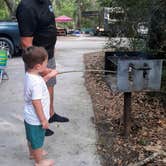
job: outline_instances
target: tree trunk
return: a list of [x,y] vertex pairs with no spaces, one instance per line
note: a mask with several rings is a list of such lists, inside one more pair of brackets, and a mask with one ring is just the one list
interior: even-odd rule
[[79,0],[77,0],[77,28],[80,29],[81,27],[81,16],[82,18],[81,14],[82,10],[81,12],[81,1]]
[[162,53],[166,52],[166,37],[165,39],[166,33],[166,11],[165,9],[166,5],[166,1],[164,0],[160,0],[155,3],[155,6],[152,12],[151,17],[150,27],[149,34],[149,40],[148,42],[149,48],[155,52],[162,52]]
[[15,0],[4,0],[9,10],[11,18],[16,16],[15,15],[16,4]]

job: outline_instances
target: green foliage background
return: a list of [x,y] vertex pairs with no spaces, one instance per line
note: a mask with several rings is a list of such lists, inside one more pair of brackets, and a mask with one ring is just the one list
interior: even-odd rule
[[9,15],[8,8],[7,8],[5,3],[4,0],[0,0],[0,20],[8,19],[9,17]]
[[[58,26],[72,28],[77,28],[79,21],[81,24],[81,28],[90,28],[88,27],[94,28],[98,26],[98,18],[94,17],[88,18],[81,17],[80,14],[84,11],[100,11],[104,7],[122,7],[124,10],[126,15],[126,19],[123,25],[128,29],[132,35],[134,39],[132,43],[133,50],[137,50],[136,45],[144,49],[148,49],[158,53],[164,53],[165,57],[166,49],[166,0],[51,0],[53,5],[56,17],[61,15],[65,15],[73,18],[73,22],[61,24],[58,24]],[[18,3],[21,0],[0,0],[0,20],[10,20],[14,14]],[[136,38],[135,34],[132,34],[134,31],[130,30],[131,27],[135,27],[140,22],[144,22],[144,21],[148,23],[149,27],[149,34],[147,39],[146,37],[146,44],[142,44]]]
[[[124,26],[132,27],[137,25],[140,21],[141,22],[145,21],[149,23],[150,34],[149,39],[152,46],[157,45],[157,48],[153,48],[149,45],[152,49],[160,50],[161,51],[165,51],[166,47],[166,40],[165,42],[166,36],[166,24],[165,22],[166,18],[165,14],[166,4],[166,0],[110,0],[51,0],[53,5],[56,17],[60,16],[61,15],[65,15],[73,18],[73,22],[63,24],[59,24],[59,26],[67,27],[72,28],[77,28],[77,25],[78,19],[81,23],[81,28],[90,28],[88,27],[94,28],[98,26],[98,18],[94,17],[90,18],[78,17],[81,12],[90,10],[93,11],[100,11],[104,7],[120,6],[121,7],[125,10],[126,17],[126,21],[124,24]],[[12,15],[15,12],[10,10],[16,10],[17,5],[20,0],[0,0],[0,20],[10,20]],[[8,4],[4,2],[7,2],[15,5],[11,9],[6,5]],[[134,32],[132,31],[132,29],[130,33]],[[154,44],[154,43],[158,43],[159,44]],[[133,36],[135,35],[134,33]]]

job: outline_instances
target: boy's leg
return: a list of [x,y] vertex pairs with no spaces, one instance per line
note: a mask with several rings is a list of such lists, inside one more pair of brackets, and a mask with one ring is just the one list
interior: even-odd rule
[[30,156],[34,158],[35,160],[35,162],[40,162],[38,161],[42,160],[42,156],[47,154],[46,153],[42,148],[44,143],[45,134],[45,130],[44,130],[41,125],[33,125],[29,124],[24,121],[26,131],[26,135],[28,142],[29,152]]
[[36,149],[32,150],[35,162],[35,163],[39,164],[42,160],[42,148],[38,148],[40,149]]
[[43,151],[42,148],[40,148],[38,149],[32,150],[33,152],[35,162],[35,166],[53,166],[54,165],[54,161],[50,159],[43,159],[42,156]]
[[54,161],[53,160],[45,159],[47,160],[43,160],[39,163],[35,163],[35,166],[54,166]]
[[53,166],[54,164],[54,160],[48,159],[43,159],[43,156],[47,154],[48,153],[41,148],[36,149],[32,149],[30,142],[29,144],[28,142],[29,152],[33,160],[34,158],[35,161],[35,166]]
[[54,164],[54,160],[48,159],[43,159],[43,156],[47,154],[48,153],[41,148],[36,149],[32,149],[31,145],[29,144],[31,143],[28,144],[29,148],[30,154],[32,154],[32,156],[35,161],[35,166],[53,166]]
[[29,157],[30,159],[33,158],[33,153],[31,145],[29,141],[27,141],[29,152]]
[[[33,152],[31,147],[31,152],[29,147],[29,152],[30,150],[29,155],[29,159],[31,160],[35,159],[34,158]],[[49,153],[44,150],[42,150],[42,157],[47,156],[45,155],[49,155],[47,154]]]

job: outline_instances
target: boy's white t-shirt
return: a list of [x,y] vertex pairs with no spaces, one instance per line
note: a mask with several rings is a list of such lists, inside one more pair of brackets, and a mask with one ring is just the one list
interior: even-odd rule
[[42,107],[43,107],[43,111],[47,120],[48,120],[50,116],[49,112],[50,106],[50,98],[48,90],[45,82],[43,78],[39,75],[31,74],[27,72],[26,72],[25,76],[24,85],[24,98],[25,102],[24,109],[24,119],[28,124],[35,125],[39,125],[41,124],[39,119],[35,111],[34,107],[32,103],[32,100],[41,99]]

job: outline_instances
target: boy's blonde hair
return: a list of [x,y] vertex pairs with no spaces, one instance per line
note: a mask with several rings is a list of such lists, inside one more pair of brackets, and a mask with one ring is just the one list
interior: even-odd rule
[[40,47],[33,46],[26,48],[23,52],[22,57],[25,64],[27,68],[28,69],[32,69],[35,65],[40,64],[41,64],[48,58],[48,54],[46,50],[44,49],[46,48]]

